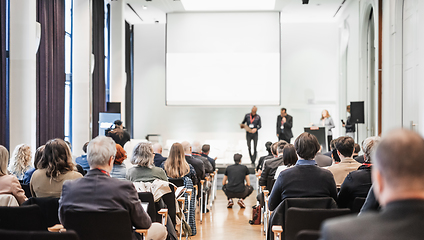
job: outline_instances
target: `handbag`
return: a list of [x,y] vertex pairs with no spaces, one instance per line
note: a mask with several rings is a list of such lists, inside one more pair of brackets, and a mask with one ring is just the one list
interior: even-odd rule
[[249,220],[249,223],[252,225],[260,225],[261,223],[261,207],[260,205],[256,205],[252,207],[252,220]]

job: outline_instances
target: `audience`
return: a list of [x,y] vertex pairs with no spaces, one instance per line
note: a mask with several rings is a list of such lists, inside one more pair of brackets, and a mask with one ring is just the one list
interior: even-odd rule
[[187,163],[193,166],[196,173],[197,181],[192,183],[195,184],[197,184],[199,189],[201,189],[200,186],[200,180],[204,180],[205,178],[205,170],[204,165],[202,161],[194,158],[192,155],[192,149],[190,143],[186,141],[185,141],[180,144],[182,145]]
[[260,175],[261,174],[264,161],[267,159],[273,158],[273,155],[271,150],[272,142],[269,141],[265,143],[265,146],[268,153],[268,155],[263,156],[259,158],[259,161],[257,166],[256,167],[256,173],[257,171]]
[[74,165],[69,147],[67,145],[62,139],[52,139],[47,142],[43,151],[42,160],[38,164],[38,169],[34,172],[30,182],[30,188],[33,197],[60,197],[62,190],[62,186],[65,180],[70,180],[83,177],[81,173],[74,171]]
[[[190,214],[189,223],[188,223],[192,230],[192,235],[196,235],[197,231],[196,229],[195,214],[195,204],[196,200],[194,188],[195,183],[191,180],[195,178],[197,182],[196,174],[194,169],[186,160],[185,155],[185,151],[182,144],[178,143],[174,143],[171,147],[168,159],[162,164],[168,178],[178,179],[182,178],[184,182],[184,187],[193,190],[192,194],[191,201],[188,206],[188,194],[185,194],[185,205],[190,208]],[[187,213],[185,213],[185,219],[187,219]]]
[[29,146],[25,144],[21,144],[16,146],[11,157],[8,169],[11,174],[16,176],[19,180],[23,180],[23,179],[25,172],[31,168],[30,163],[31,165],[31,150]]
[[295,166],[281,172],[272,189],[269,199],[269,208],[272,212],[285,198],[318,197],[331,197],[335,200],[337,200],[337,191],[333,176],[330,171],[316,166],[316,162],[313,160],[320,147],[318,140],[314,135],[305,132],[298,136],[295,141],[294,146],[299,157]]
[[345,217],[327,221],[323,224],[321,239],[325,240],[340,239],[348,240],[353,239],[383,239],[387,240],[398,239],[422,239],[424,235],[424,161],[424,140],[418,133],[402,129],[389,132],[382,140],[377,147],[373,160],[372,177],[374,185],[373,186],[374,193],[382,206],[382,211],[377,213],[364,213],[357,217]]
[[123,162],[127,157],[126,151],[123,149],[121,145],[117,144],[116,145],[116,154],[114,160],[113,168],[110,174],[112,178],[125,179],[126,177],[127,171],[126,166]]
[[227,208],[231,208],[234,204],[232,198],[237,198],[239,199],[237,203],[241,208],[245,208],[246,206],[243,200],[249,196],[253,192],[253,188],[250,184],[249,172],[248,168],[244,165],[240,164],[242,158],[242,154],[234,154],[234,160],[235,164],[231,165],[226,168],[225,174],[223,178],[222,185],[222,189],[227,197],[228,201]]
[[0,145],[0,194],[10,194],[14,196],[19,204],[19,205],[23,203],[23,202],[27,200],[25,193],[20,184],[19,181],[16,176],[12,175],[8,175],[7,166],[9,158],[9,154],[7,149],[4,146]]
[[280,173],[285,170],[295,165],[296,164],[298,159],[296,151],[293,144],[286,144],[283,149],[283,159],[284,165],[281,165],[278,167],[274,176],[274,179],[277,179]]
[[153,150],[155,154],[154,155],[154,165],[157,167],[161,167],[162,163],[168,158],[162,156],[162,147],[160,143],[156,143],[154,144],[153,145]]
[[35,153],[34,158],[34,164],[33,162],[34,167],[27,171],[26,171],[22,182],[24,183],[22,184],[29,184],[33,174],[38,168],[38,164],[42,158],[42,156],[44,149],[45,145],[41,145],[43,146],[38,147]]
[[201,145],[198,141],[194,141],[192,145],[192,156],[197,159],[202,161],[205,169],[205,173],[207,174],[215,172],[214,171],[212,164],[210,163],[208,159],[200,154],[201,150]]
[[127,174],[126,179],[135,182],[152,182],[157,179],[165,181],[168,181],[165,171],[161,168],[154,166],[154,153],[152,145],[150,142],[141,142],[134,147],[133,154],[131,160],[131,164],[137,165],[129,169]]
[[[153,239],[148,236],[153,234],[160,237],[154,239],[165,239],[167,234],[164,226],[158,223],[152,223],[150,217],[143,209],[136,190],[131,182],[111,178],[109,174],[112,170],[116,149],[115,143],[110,137],[99,136],[92,140],[88,145],[87,158],[90,168],[85,177],[71,181],[66,181],[63,186],[63,191],[59,203],[59,217],[62,224],[66,227],[67,223],[66,216],[66,212],[71,210],[78,211],[111,211],[119,209],[128,210],[132,225],[138,229],[149,229],[146,239]],[[139,239],[138,233],[134,233],[133,239]]]
[[268,159],[268,160],[264,162],[263,169],[259,181],[259,185],[261,186],[265,186],[267,190],[271,190],[272,188],[272,184],[274,177],[275,174],[278,167],[284,165],[283,154],[283,150],[287,142],[283,140],[281,140],[276,144],[276,148],[277,156],[276,158]]
[[332,173],[334,177],[337,187],[340,187],[346,177],[348,173],[356,170],[362,165],[352,158],[354,150],[354,142],[353,138],[347,136],[343,136],[338,138],[335,144],[336,146],[338,156],[341,160],[339,164],[334,164],[328,168]]
[[319,151],[316,155],[314,159],[319,167],[327,167],[332,165],[333,161],[334,160],[330,157],[321,153],[322,149],[322,146]]
[[210,145],[208,144],[204,144],[202,147],[202,151],[201,155],[207,158],[211,165],[212,165],[213,170],[214,172],[216,168],[216,164],[215,162],[217,158],[216,156],[213,160],[213,158],[209,157],[210,149]]
[[83,154],[75,159],[76,164],[80,165],[83,169],[84,171],[88,172],[90,168],[90,167],[87,160],[87,147],[89,142],[87,142],[83,145],[82,149],[84,153],[85,154]]
[[372,154],[380,140],[380,136],[367,138],[363,142],[363,148],[365,163],[361,166],[355,171],[350,172],[346,177],[340,189],[338,196],[338,206],[341,208],[348,208],[352,209],[354,199],[357,197],[366,197],[372,184],[371,178],[371,174],[372,162],[371,163]]

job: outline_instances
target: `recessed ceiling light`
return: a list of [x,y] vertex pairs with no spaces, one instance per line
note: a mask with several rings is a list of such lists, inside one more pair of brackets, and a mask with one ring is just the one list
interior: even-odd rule
[[190,11],[225,11],[256,10],[275,10],[275,0],[259,0],[261,1],[255,0],[181,0],[185,10]]

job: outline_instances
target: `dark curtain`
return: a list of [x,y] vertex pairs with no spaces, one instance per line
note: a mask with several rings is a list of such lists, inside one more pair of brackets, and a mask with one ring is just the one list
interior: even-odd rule
[[125,104],[126,102],[125,111],[126,114],[125,119],[125,127],[127,128],[128,134],[129,132],[132,138],[133,135],[133,116],[132,112],[133,106],[133,87],[132,89],[133,83],[133,25],[131,25],[127,22],[125,22],[125,68],[127,79],[126,83],[125,96]]
[[37,20],[41,25],[41,37],[40,46],[37,55],[37,146],[44,144],[50,139],[55,138],[64,138],[65,86],[65,82],[66,78],[65,73],[65,4],[64,0],[37,0]]
[[98,134],[99,129],[98,126],[99,116],[99,112],[104,112],[106,111],[105,68],[105,57],[104,20],[105,16],[104,7],[104,0],[98,0],[92,2],[92,44],[93,52],[95,60],[94,70],[92,78],[92,124],[92,137],[95,138]]
[[6,70],[7,66],[6,61],[7,61],[6,42],[6,10],[7,12],[6,0],[0,0],[0,43],[1,47],[0,54],[0,144],[9,149],[8,135],[9,137],[8,118],[8,105],[7,100],[8,102],[7,96],[8,98],[7,85],[8,87],[7,80]]

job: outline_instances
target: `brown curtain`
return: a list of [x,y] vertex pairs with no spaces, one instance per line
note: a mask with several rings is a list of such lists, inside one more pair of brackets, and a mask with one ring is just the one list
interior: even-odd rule
[[6,10],[7,12],[6,0],[0,0],[0,43],[1,47],[0,52],[0,145],[2,145],[9,149],[9,138],[8,115],[8,81],[6,73],[7,67],[6,60],[7,62],[6,41]]
[[64,0],[37,0],[37,20],[41,25],[41,37],[39,49],[37,55],[37,146],[44,144],[50,139],[55,138],[64,138],[65,88],[65,82],[66,78],[65,73],[65,4]]
[[125,115],[126,113],[125,119],[126,121],[124,126],[130,134],[132,138],[133,134],[133,111],[132,113],[133,107],[133,67],[133,25],[131,25],[127,22],[125,22],[125,68],[127,79],[125,93],[125,104],[126,102],[125,111]]
[[104,27],[104,21],[105,17],[104,6],[104,0],[93,1],[92,11],[92,45],[95,62],[94,70],[92,78],[93,83],[92,84],[92,99],[93,97],[92,106],[92,113],[93,125],[92,138],[98,136],[98,130],[99,112],[104,112],[106,111],[105,68],[105,50]]

